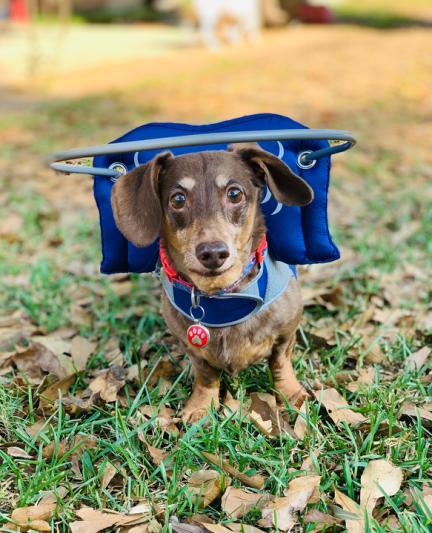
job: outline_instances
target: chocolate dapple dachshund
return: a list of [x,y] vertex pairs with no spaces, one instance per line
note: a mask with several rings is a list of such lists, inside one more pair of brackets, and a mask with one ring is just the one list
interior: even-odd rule
[[[308,395],[295,376],[292,365],[292,354],[296,331],[303,309],[298,283],[288,266],[274,260],[266,251],[264,217],[260,208],[262,192],[267,186],[277,201],[286,205],[305,206],[313,200],[313,192],[309,185],[279,159],[255,145],[232,144],[227,151],[206,151],[174,157],[170,152],[164,152],[120,178],[113,188],[112,205],[116,224],[124,236],[137,247],[147,246],[160,236],[162,273],[165,277],[162,299],[162,312],[170,330],[186,348],[192,364],[195,378],[192,394],[182,412],[184,421],[194,422],[205,416],[211,405],[219,407],[220,371],[224,370],[233,375],[248,366],[268,357],[276,391],[280,396],[297,405]],[[200,296],[212,305],[212,298],[229,316],[232,303],[238,295],[244,298],[258,298],[261,306],[228,323],[206,328],[199,320],[205,321],[205,306],[200,304]],[[264,270],[267,293],[272,286],[273,296],[267,301],[253,295],[263,284]],[[180,297],[187,300],[188,306],[184,308],[172,298],[172,285],[181,292]]]

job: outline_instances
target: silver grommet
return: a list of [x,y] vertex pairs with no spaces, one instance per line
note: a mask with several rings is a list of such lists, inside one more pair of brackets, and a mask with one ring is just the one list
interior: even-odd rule
[[297,160],[297,165],[299,168],[306,169],[310,169],[314,167],[317,161],[318,160],[314,159],[310,161],[304,161],[304,157],[312,153],[314,153],[310,150],[309,150],[299,153]]
[[113,177],[115,176],[110,177],[110,180],[115,183],[121,176],[125,175],[128,171],[126,167],[123,163],[117,162],[111,164],[108,168],[112,170],[115,170],[118,174],[118,176]]

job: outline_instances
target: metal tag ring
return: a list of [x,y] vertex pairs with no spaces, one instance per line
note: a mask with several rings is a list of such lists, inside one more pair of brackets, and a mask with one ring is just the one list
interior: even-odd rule
[[310,169],[314,167],[317,161],[316,159],[313,159],[309,161],[304,161],[304,157],[313,153],[311,150],[307,150],[300,153],[299,154],[297,160],[297,166],[302,169]]
[[[189,312],[190,315],[194,321],[198,321],[198,322],[204,319],[206,313],[205,312],[204,308],[200,305],[196,306],[191,306]],[[197,317],[194,314],[194,313],[197,309],[201,314],[201,316]]]
[[123,163],[117,162],[111,164],[108,168],[117,172],[119,174],[118,175],[114,177],[113,175],[110,179],[110,180],[115,183],[120,177],[124,175],[128,172],[126,167]]

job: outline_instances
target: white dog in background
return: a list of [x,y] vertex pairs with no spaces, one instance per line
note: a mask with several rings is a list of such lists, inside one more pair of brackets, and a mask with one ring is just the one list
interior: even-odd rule
[[220,24],[224,23],[225,34],[226,38],[231,42],[239,41],[243,35],[249,38],[254,38],[258,37],[261,25],[261,0],[193,0],[193,4],[204,43],[210,48],[215,49],[220,46],[220,41],[218,36]]

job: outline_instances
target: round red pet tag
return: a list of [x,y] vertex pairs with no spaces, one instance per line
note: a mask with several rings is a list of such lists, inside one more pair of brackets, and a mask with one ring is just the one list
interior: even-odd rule
[[189,343],[193,346],[197,348],[201,348],[205,347],[208,343],[210,336],[210,332],[206,327],[199,323],[195,323],[188,327],[187,332],[187,336]]

